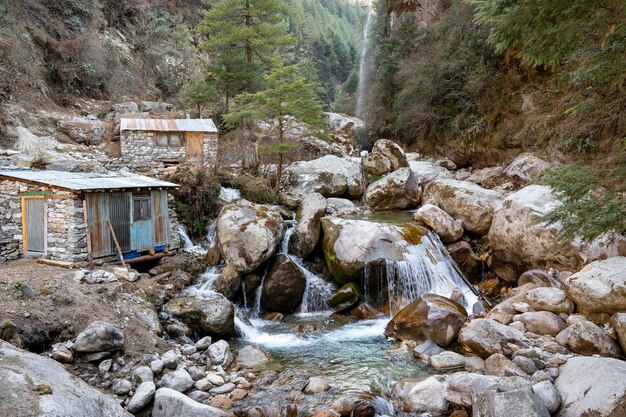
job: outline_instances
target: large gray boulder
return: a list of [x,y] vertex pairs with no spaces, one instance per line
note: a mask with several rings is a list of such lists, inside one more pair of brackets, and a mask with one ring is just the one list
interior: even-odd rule
[[455,219],[460,220],[465,230],[480,236],[487,234],[491,225],[493,214],[496,208],[502,200],[501,194],[495,191],[485,189],[471,182],[448,179],[438,179],[429,183],[424,190],[423,197],[423,203],[428,203],[438,206]]
[[409,166],[411,170],[421,185],[426,186],[430,182],[437,179],[449,179],[453,178],[453,174],[445,168],[432,162],[424,161],[410,161]]
[[317,192],[326,197],[336,197],[359,198],[363,193],[365,184],[360,160],[356,158],[341,158],[330,154],[314,160],[297,162],[290,165],[285,169],[281,178],[280,191],[280,198],[283,203],[291,208],[296,208],[305,197],[312,192]]
[[611,314],[626,310],[626,256],[618,256],[607,259],[595,261],[587,265],[582,269],[565,280],[565,291],[570,298],[575,301],[580,311],[588,313],[604,313]]
[[503,173],[507,176],[514,182],[519,184],[523,184],[535,181],[548,169],[552,166],[550,163],[530,153],[523,153],[516,157],[509,165],[504,168]]
[[104,352],[110,352],[120,350],[124,344],[124,334],[118,327],[110,323],[96,321],[89,324],[87,328],[77,336],[73,346],[73,350],[81,353]]
[[396,143],[390,140],[384,139],[377,140],[372,148],[372,153],[378,153],[384,155],[390,161],[392,170],[396,170],[400,168],[409,167],[406,155],[403,149]]
[[156,391],[156,385],[152,382],[142,382],[137,388],[134,394],[130,400],[127,406],[128,411],[135,413],[145,408],[153,399]]
[[241,275],[253,271],[274,254],[284,234],[284,222],[278,210],[269,206],[254,204],[245,200],[241,200],[235,204],[225,206],[220,213],[217,220],[217,237],[225,262]]
[[444,399],[444,392],[445,388],[443,382],[444,378],[440,376],[432,376],[423,380],[409,380],[396,383],[393,387],[392,396],[400,400],[404,406],[403,411],[409,413],[432,413],[437,414],[444,413],[447,409],[449,405],[448,401]]
[[425,204],[418,209],[413,216],[413,220],[421,222],[434,231],[441,239],[445,243],[451,243],[455,242],[461,238],[464,231],[461,222],[453,218],[447,213],[438,207],[431,204]]
[[225,412],[217,408],[200,403],[177,391],[167,388],[161,388],[156,391],[154,405],[152,411],[152,417],[232,417],[233,414]]
[[444,384],[445,388],[444,398],[452,404],[468,407],[472,405],[472,397],[479,393],[487,392],[491,391],[504,392],[526,387],[530,387],[530,383],[525,379],[518,377],[502,377],[463,372],[457,372],[447,377]]
[[618,357],[620,353],[620,349],[618,345],[614,340],[610,338],[604,330],[592,322],[585,320],[581,320],[571,325],[560,332],[556,337],[557,342],[571,351],[583,355],[592,355],[597,354],[609,357]]
[[475,416],[486,417],[499,417],[508,415],[518,417],[550,417],[550,413],[545,406],[542,401],[538,398],[530,387],[525,387],[503,392],[493,390],[477,393],[473,398],[472,405],[472,409]]
[[[365,266],[372,263],[402,260],[407,247],[407,242],[404,237],[408,229],[400,226],[362,220],[353,220],[325,217],[321,221],[324,234],[323,245],[326,262],[334,279],[341,285],[358,279]],[[426,230],[421,231],[425,234]]]
[[272,267],[268,273],[264,281],[261,296],[261,304],[266,311],[274,311],[286,313],[291,312],[299,306],[302,300],[306,284],[306,280],[302,271],[289,256],[281,254],[276,256]]
[[615,331],[620,345],[623,351],[626,352],[626,311],[621,313],[615,313],[611,318],[609,322],[611,326]]
[[320,193],[310,193],[302,202],[298,208],[296,215],[297,224],[294,232],[289,240],[289,251],[300,258],[304,258],[311,253],[319,242],[321,227],[320,219],[325,215],[327,207],[327,201]]
[[236,364],[242,367],[247,368],[253,368],[263,364],[270,361],[271,357],[265,352],[255,347],[251,346],[247,346],[239,350],[236,360]]
[[535,310],[541,310],[548,311],[559,314],[560,313],[572,313],[574,310],[574,303],[568,298],[564,291],[558,288],[548,287],[540,287],[527,291],[526,296],[529,305]]
[[530,311],[512,317],[514,322],[520,322],[524,324],[527,330],[533,333],[543,335],[555,336],[564,329],[566,326],[565,322],[560,317],[553,313],[548,311]]
[[362,160],[363,169],[365,173],[375,176],[380,176],[385,175],[392,171],[392,165],[390,160],[384,155],[380,153],[370,153],[363,157]]
[[365,204],[370,207],[376,210],[402,210],[407,208],[416,206],[419,202],[421,198],[422,189],[418,181],[409,168],[400,168],[369,185],[365,193]]
[[385,336],[403,340],[413,340],[420,344],[430,339],[441,347],[446,347],[456,340],[456,336],[465,322],[467,315],[465,308],[456,302],[440,295],[429,293],[420,297],[398,312],[387,325],[385,332]]
[[512,353],[510,345],[520,348],[529,348],[530,342],[519,330],[490,319],[475,319],[466,324],[460,331],[458,338],[462,349],[467,353],[476,355],[485,359],[495,353],[501,353],[509,357]]
[[585,245],[575,242],[564,246],[560,234],[561,226],[557,224],[547,225],[540,220],[561,204],[549,187],[538,185],[530,185],[506,197],[495,211],[488,235],[488,239],[492,248],[490,267],[498,276],[510,282],[516,282],[523,272],[536,268],[547,269],[551,267],[563,270],[578,270],[585,262],[616,255],[625,250],[622,239],[610,244],[602,237],[589,244]]
[[583,416],[596,417],[621,417],[626,415],[626,362],[617,359],[586,357],[573,357],[559,368],[559,375],[554,384],[562,399],[561,409],[554,415],[558,417],[579,417]]
[[173,389],[180,392],[185,392],[190,390],[194,385],[194,381],[187,371],[184,369],[180,369],[175,371],[165,374],[162,378],[160,382],[162,387]]
[[234,332],[234,307],[232,303],[222,295],[218,293],[213,293],[204,298],[194,297],[175,299],[170,301],[164,306],[164,310],[182,321],[200,336],[211,335],[227,337],[231,336]]
[[64,366],[54,360],[19,349],[12,345],[0,340],[0,379],[3,387],[0,391],[0,415],[5,416],[76,417],[100,417],[105,415],[112,417],[132,417],[132,415],[123,409],[114,398],[100,392],[66,370]]

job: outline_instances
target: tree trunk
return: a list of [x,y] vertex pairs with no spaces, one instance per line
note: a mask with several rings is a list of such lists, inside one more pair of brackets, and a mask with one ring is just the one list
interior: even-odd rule
[[[246,62],[248,71],[247,78],[247,86],[248,92],[252,92],[252,81],[253,67],[252,62],[253,52],[251,43],[248,38],[245,43]],[[246,0],[246,9],[245,26],[249,28],[252,24],[250,13],[250,0]]]
[[[284,133],[284,129],[282,109],[279,104],[278,119],[278,133],[279,143],[283,143]],[[279,161],[276,181],[275,188],[278,189],[281,180],[283,167],[283,160],[284,154],[281,148],[279,152]]]

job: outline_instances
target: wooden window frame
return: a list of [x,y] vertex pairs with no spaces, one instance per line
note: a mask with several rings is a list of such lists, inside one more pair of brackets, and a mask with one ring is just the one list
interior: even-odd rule
[[[150,194],[132,194],[132,222],[152,220],[152,203]],[[147,202],[147,206],[146,213],[142,213],[141,202]],[[139,203],[139,215],[140,216],[136,217],[136,203]]]
[[[154,132],[154,142],[155,146],[164,148],[168,147],[175,148],[180,148],[185,147],[185,143],[184,132],[178,132],[174,131],[172,132],[162,131]],[[167,135],[167,144],[159,144],[159,135]],[[176,136],[179,140],[179,144],[172,144],[172,138]]]

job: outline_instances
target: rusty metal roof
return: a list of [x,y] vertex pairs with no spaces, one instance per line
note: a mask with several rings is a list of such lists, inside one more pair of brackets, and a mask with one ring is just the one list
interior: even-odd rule
[[144,188],[177,188],[177,184],[172,183],[136,174],[124,172],[90,173],[57,171],[51,170],[0,170],[0,179],[11,180],[77,192],[82,191],[99,191]]
[[177,131],[186,132],[202,132],[217,133],[218,131],[212,119],[148,119],[126,118],[121,118],[120,123],[120,130],[123,131],[133,130],[142,131],[164,131],[173,132]]

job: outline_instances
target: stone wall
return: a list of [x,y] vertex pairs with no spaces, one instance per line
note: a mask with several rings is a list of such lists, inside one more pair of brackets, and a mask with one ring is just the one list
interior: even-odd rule
[[[86,259],[86,240],[83,207],[82,200],[67,192],[54,191],[46,199],[47,227],[47,243],[46,258],[73,262]],[[43,187],[34,186],[14,181],[0,181],[0,262],[16,259],[23,255],[23,231],[22,224],[21,193],[43,191]]]
[[0,262],[17,259],[21,253],[22,231],[22,223],[21,206],[19,192],[26,191],[26,187],[16,182],[8,181],[0,181]]
[[169,234],[170,245],[169,246],[170,249],[177,249],[181,247],[180,234],[179,236],[178,229],[179,223],[176,211],[175,210],[175,199],[172,194],[168,193],[168,205],[169,225],[170,229]]

